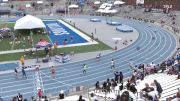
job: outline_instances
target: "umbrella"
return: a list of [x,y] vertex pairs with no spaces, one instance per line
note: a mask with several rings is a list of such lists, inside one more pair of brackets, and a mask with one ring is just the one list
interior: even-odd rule
[[99,9],[95,12],[100,12],[100,14],[103,10],[104,9]]
[[107,3],[103,3],[99,8],[99,9],[103,9],[107,7],[106,6],[109,4]]
[[112,40],[119,41],[123,40],[121,39],[123,38],[112,38]]
[[113,14],[118,12],[118,10],[114,9],[113,10],[109,10],[109,12]]
[[43,4],[43,1],[37,1],[37,4]]
[[36,48],[45,47],[51,47],[52,45],[48,42],[46,40],[42,40],[40,41],[36,44]]
[[70,4],[68,8],[79,8],[79,6],[75,4],[72,4],[71,6]]
[[101,3],[100,1],[95,1],[94,4],[97,5]]
[[114,5],[121,5],[125,3],[126,2],[120,1],[116,1],[115,0]]
[[31,6],[31,4],[26,4],[26,6],[25,4],[26,8],[30,8]]

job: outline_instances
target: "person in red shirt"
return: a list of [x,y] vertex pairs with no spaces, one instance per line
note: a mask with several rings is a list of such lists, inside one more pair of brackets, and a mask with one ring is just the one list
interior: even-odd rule
[[41,99],[43,95],[41,88],[39,88],[38,91],[38,95],[39,99]]
[[55,77],[55,67],[53,65],[51,68],[51,74],[54,79]]

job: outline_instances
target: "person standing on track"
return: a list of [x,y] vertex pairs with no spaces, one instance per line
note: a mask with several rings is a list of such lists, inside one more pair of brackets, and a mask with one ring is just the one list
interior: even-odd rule
[[114,60],[113,58],[111,61],[111,69],[115,69],[115,65]]
[[83,64],[83,74],[86,75],[87,69],[87,65],[85,64]]
[[26,78],[27,80],[26,71],[25,73],[25,69],[26,68],[22,67],[22,72],[23,78]]
[[18,77],[18,72],[17,68],[14,69],[15,76],[16,80]]
[[56,71],[54,66],[52,66],[51,69],[51,74],[54,79],[55,77],[55,75]]

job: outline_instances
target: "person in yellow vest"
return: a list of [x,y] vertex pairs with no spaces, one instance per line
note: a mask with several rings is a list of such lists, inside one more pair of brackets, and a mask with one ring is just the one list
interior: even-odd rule
[[24,65],[24,60],[25,62],[24,56],[21,56],[20,61],[22,65],[23,67]]
[[89,100],[92,101],[98,101],[97,97],[92,93],[91,94]]
[[55,55],[56,53],[57,55],[57,51],[58,43],[57,40],[54,44]]

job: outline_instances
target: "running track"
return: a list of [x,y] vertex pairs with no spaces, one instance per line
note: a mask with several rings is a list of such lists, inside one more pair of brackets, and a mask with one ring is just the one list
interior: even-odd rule
[[[57,68],[56,69],[57,74],[56,75],[56,79],[54,80],[50,77],[47,76],[51,74],[49,68],[46,68],[41,70],[41,74],[43,82],[43,86],[45,94],[51,93],[53,95],[57,95],[61,89],[68,89],[73,88],[70,86],[76,86],[80,85],[88,87],[93,87],[97,80],[101,81],[114,77],[113,73],[110,69],[110,64],[111,58],[114,58],[116,67],[118,70],[123,72],[124,76],[124,77],[128,77],[132,74],[131,73],[128,62],[131,58],[133,62],[137,64],[140,63],[149,63],[153,61],[156,63],[158,63],[169,57],[171,53],[175,50],[176,46],[176,41],[174,37],[166,31],[159,27],[151,25],[151,27],[147,24],[131,20],[120,19],[119,21],[128,25],[138,30],[139,32],[139,36],[136,42],[135,42],[126,48],[104,56],[102,57],[100,62],[98,62],[94,59],[87,60],[79,62],[67,64],[62,65]],[[34,72],[30,71],[27,72],[28,78],[27,80],[16,80],[13,73],[9,74],[0,75],[0,86],[1,94],[0,94],[6,101],[10,101],[10,98],[17,95],[17,93],[21,92],[22,93],[24,97],[29,98],[35,95],[34,90],[34,76]],[[89,66],[88,67],[87,75],[85,76],[82,75],[82,64],[85,63]],[[140,49],[138,52],[136,49],[137,45],[138,47],[139,45]],[[152,40],[152,37],[155,37],[155,40]],[[153,32],[156,30],[158,32]]]

